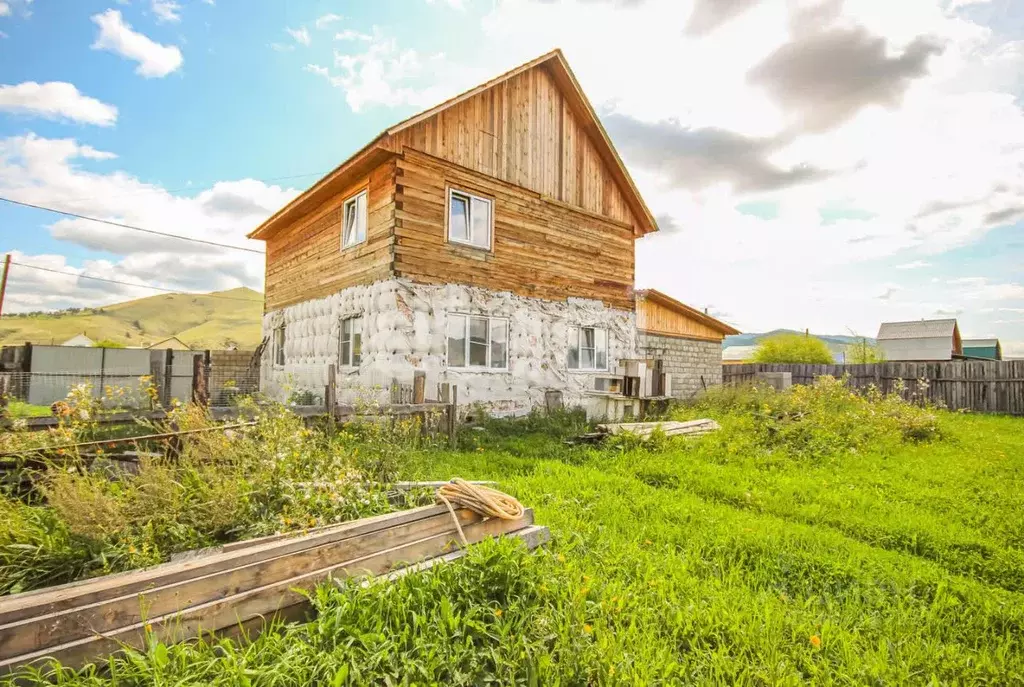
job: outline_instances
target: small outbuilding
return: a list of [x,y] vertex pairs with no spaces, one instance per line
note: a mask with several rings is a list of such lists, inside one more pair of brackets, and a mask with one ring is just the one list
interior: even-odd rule
[[61,346],[84,347],[91,347],[94,345],[94,341],[87,336],[83,333],[74,336],[61,344]]
[[963,340],[963,354],[964,358],[994,360],[1003,360],[1001,344],[998,338],[992,338],[990,339],[971,339]]
[[636,292],[637,350],[642,357],[662,359],[663,371],[672,375],[672,396],[684,399],[709,386],[722,384],[722,342],[725,336],[739,334],[739,330],[705,313],[656,290],[649,289]]
[[881,324],[877,337],[877,343],[884,353],[886,361],[946,361],[963,356],[963,345],[956,319],[941,319],[900,322],[889,322]]
[[168,349],[178,351],[188,351],[193,349],[174,335],[165,339],[161,340],[146,347],[147,349],[164,350]]

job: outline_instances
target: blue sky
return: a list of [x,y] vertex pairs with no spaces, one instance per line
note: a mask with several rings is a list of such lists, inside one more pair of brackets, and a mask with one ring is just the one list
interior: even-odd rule
[[[700,0],[407,0],[400,2],[174,0],[0,0],[0,196],[168,232],[260,248],[243,237],[264,218],[390,124],[556,46],[562,47],[664,230],[637,245],[637,281],[719,314],[748,332],[779,327],[874,334],[880,321],[956,315],[966,336],[998,335],[1013,346],[1024,340],[1024,6],[1011,0],[905,0],[897,13],[883,0],[745,0],[729,3]],[[251,254],[205,247],[0,204],[0,246],[22,263],[125,281],[139,286],[107,285],[25,268],[13,270],[8,309],[27,310],[101,304],[149,294],[142,284],[189,291],[262,286],[262,259]]]

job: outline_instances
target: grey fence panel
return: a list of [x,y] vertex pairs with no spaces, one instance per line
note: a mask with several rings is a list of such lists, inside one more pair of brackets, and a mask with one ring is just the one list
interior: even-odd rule
[[176,399],[182,402],[191,401],[194,358],[204,356],[204,351],[173,351],[170,386],[171,398]]
[[956,360],[941,362],[888,362],[860,365],[826,365],[761,363],[723,365],[723,384],[739,384],[753,382],[758,372],[791,372],[793,384],[811,384],[819,376],[830,375],[836,377],[848,376],[848,383],[852,388],[865,389],[872,385],[886,393],[893,393],[902,385],[901,395],[908,400],[920,398],[944,405],[949,409],[1024,415],[1024,360],[1004,361],[968,361]]

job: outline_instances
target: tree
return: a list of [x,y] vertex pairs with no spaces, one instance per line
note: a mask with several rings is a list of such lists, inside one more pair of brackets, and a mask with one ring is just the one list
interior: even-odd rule
[[122,349],[127,347],[123,344],[109,339],[102,339],[104,340],[97,341],[93,343],[93,347],[110,348]]
[[772,363],[806,363],[829,364],[833,363],[834,359],[825,342],[809,335],[793,334],[777,334],[760,341],[758,346],[753,355],[753,362]]
[[870,344],[862,337],[860,341],[847,347],[845,359],[847,363],[856,364],[866,364],[880,362],[885,360],[884,352],[879,346]]

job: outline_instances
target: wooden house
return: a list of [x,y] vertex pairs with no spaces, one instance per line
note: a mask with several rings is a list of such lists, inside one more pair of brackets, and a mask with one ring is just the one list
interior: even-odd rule
[[690,398],[709,386],[722,384],[722,342],[725,336],[739,334],[739,330],[707,314],[656,290],[649,289],[636,292],[637,341],[640,357],[662,359],[662,370],[672,375],[672,396],[682,399]]
[[940,319],[882,323],[876,338],[878,345],[882,350],[887,361],[947,361],[963,355],[962,342],[956,319]]
[[414,369],[427,371],[428,383],[447,381],[460,386],[460,401],[488,403],[495,411],[518,411],[543,402],[545,390],[560,389],[568,402],[593,386],[593,376],[636,354],[634,282],[634,242],[658,227],[560,51],[553,51],[388,129],[249,234],[267,243],[264,332],[269,342],[261,387],[270,394],[283,397],[286,388],[322,390],[328,363],[338,364],[341,391],[411,380]]

